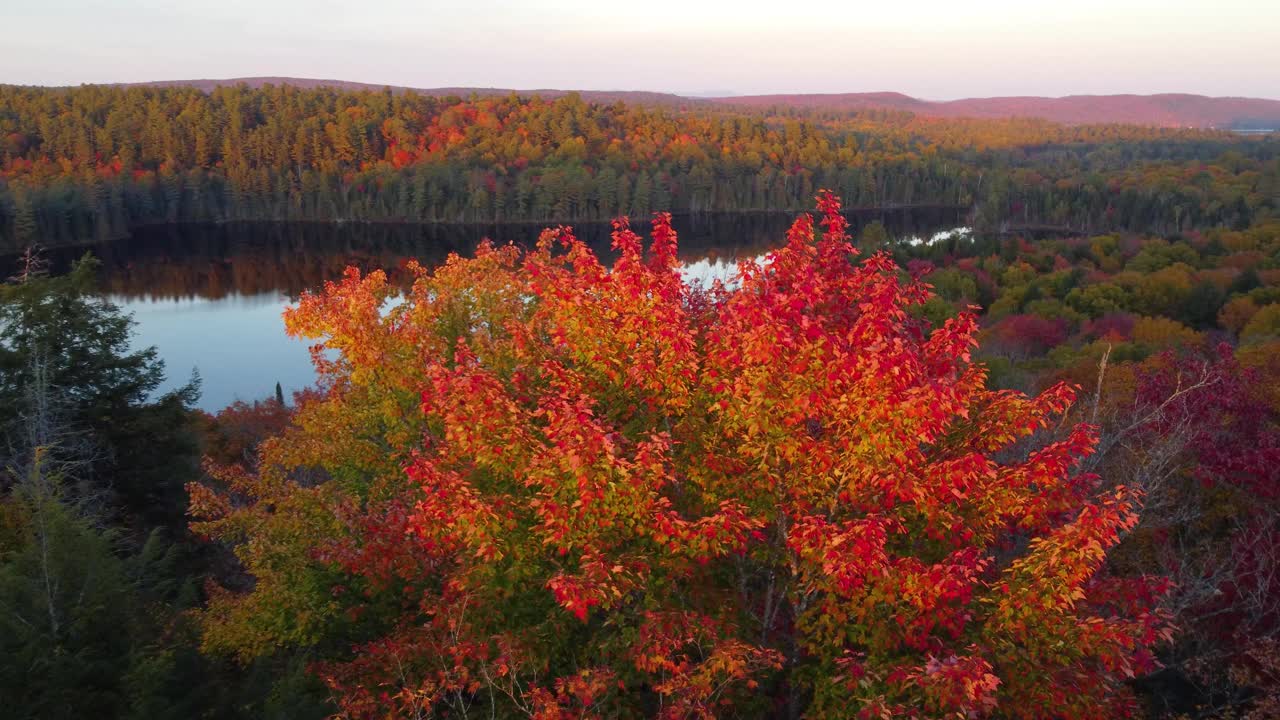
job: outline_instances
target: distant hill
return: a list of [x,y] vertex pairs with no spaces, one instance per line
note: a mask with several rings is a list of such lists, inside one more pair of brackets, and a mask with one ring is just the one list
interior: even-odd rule
[[[600,102],[622,101],[639,104],[682,106],[712,105],[759,108],[773,106],[843,109],[890,109],[908,111],[924,116],[989,118],[1012,117],[1036,117],[1067,124],[1120,123],[1174,127],[1179,126],[1229,128],[1280,128],[1280,100],[1234,97],[1212,97],[1188,94],[1124,95],[1076,95],[1058,98],[1030,96],[975,98],[946,101],[928,101],[893,92],[830,94],[792,94],[710,97],[690,97],[669,93],[634,91],[578,91],[584,99]],[[221,85],[246,84],[255,88],[267,84],[286,84],[303,88],[332,87],[350,90],[380,90],[387,86],[398,92],[411,88],[335,80],[282,77],[248,77],[244,78],[183,80],[134,83],[146,86],[191,86],[207,91]],[[514,92],[524,95],[538,94],[550,98],[566,95],[568,90],[448,87],[444,88],[412,88],[417,93],[433,95],[504,95]]]
[[803,107],[853,109],[881,108],[903,110],[927,116],[992,118],[1009,117],[1036,117],[1067,124],[1106,123],[1229,128],[1238,126],[1280,128],[1280,101],[1237,97],[1212,97],[1188,94],[1126,95],[1076,95],[1058,98],[1029,96],[974,98],[938,102],[922,100],[898,93],[881,92],[877,93],[771,95],[716,98],[714,102],[739,106],[789,105]]
[[[467,97],[473,94],[481,96],[504,96],[514,92],[524,96],[539,95],[545,98],[556,98],[575,91],[555,89],[521,89],[460,87],[415,88],[337,80],[284,77],[242,77],[244,78],[158,81],[121,84],[127,86],[172,87],[193,87],[207,92],[219,86],[231,86],[243,84],[256,88],[269,84],[276,85],[287,85],[308,89],[323,87],[331,87],[346,90],[365,90],[380,91],[387,87],[396,92],[411,90],[422,95]],[[674,105],[702,102],[705,98],[687,98],[676,94],[641,91],[577,91],[586,100],[596,102],[612,102],[620,100],[628,103]]]

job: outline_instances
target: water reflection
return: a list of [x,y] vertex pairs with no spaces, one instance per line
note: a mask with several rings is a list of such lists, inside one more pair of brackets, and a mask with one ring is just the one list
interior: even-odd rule
[[955,227],[941,230],[933,233],[926,238],[919,235],[914,235],[901,238],[901,242],[914,247],[924,245],[930,246],[955,240],[972,240],[974,235],[972,227]]
[[221,408],[238,399],[247,400],[271,396],[278,381],[287,394],[313,383],[307,343],[284,336],[281,314],[293,299],[280,292],[264,292],[254,295],[228,294],[218,298],[189,297],[176,299],[131,297],[111,295],[111,299],[134,316],[136,322],[134,344],[139,347],[156,346],[165,362],[168,376],[161,392],[180,385],[197,369],[202,379],[201,407],[210,410]]
[[763,265],[767,258],[767,253],[755,253],[742,258],[728,257],[702,258],[694,261],[685,261],[681,269],[681,273],[687,283],[711,288],[717,281],[727,288],[734,288],[737,284],[739,262],[744,260]]
[[[441,263],[451,251],[467,255],[483,237],[530,246],[544,225],[462,226],[417,226],[386,224],[307,224],[255,223],[141,228],[129,239],[102,245],[46,253],[54,273],[63,270],[87,250],[101,260],[100,289],[137,320],[135,344],[157,347],[170,375],[165,389],[184,383],[195,368],[203,378],[202,408],[216,410],[237,399],[249,400],[269,396],[278,381],[287,394],[314,381],[306,343],[285,337],[279,314],[302,292],[339,277],[348,264],[366,270],[381,268],[395,271],[412,257],[428,267]],[[673,224],[680,236],[680,256],[691,279],[708,283],[732,277],[738,260],[756,258],[781,244],[793,216],[786,214],[739,214],[673,218]],[[877,219],[895,236],[929,235],[961,221],[957,210],[916,210],[857,214],[851,218],[855,230]],[[577,234],[605,258],[611,257],[608,223],[576,224]],[[13,260],[0,260],[0,277],[9,277]]]

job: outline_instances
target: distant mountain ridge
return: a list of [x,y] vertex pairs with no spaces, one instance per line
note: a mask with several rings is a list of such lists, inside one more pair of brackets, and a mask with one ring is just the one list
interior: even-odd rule
[[963,99],[948,101],[928,101],[893,92],[873,93],[770,95],[717,98],[716,102],[745,106],[791,105],[801,107],[822,107],[844,109],[882,108],[904,110],[925,116],[990,118],[1011,117],[1036,117],[1066,124],[1121,123],[1163,126],[1181,126],[1226,128],[1238,126],[1263,126],[1280,129],[1280,100],[1236,97],[1212,97],[1190,94],[1158,94],[1076,95],[1060,97],[1019,96]]
[[[1121,123],[1169,127],[1280,128],[1280,100],[1237,97],[1212,97],[1190,94],[1118,95],[1076,95],[1060,97],[1019,96],[963,99],[948,101],[929,101],[894,92],[819,94],[780,94],[713,97],[689,97],[669,92],[621,91],[577,91],[584,99],[599,102],[625,101],[629,103],[675,106],[728,106],[761,108],[775,105],[846,110],[884,109],[908,111],[922,116],[991,118],[1012,117],[1035,117],[1066,124]],[[246,84],[252,87],[284,84],[302,88],[332,87],[347,90],[408,90],[427,95],[489,96],[516,93],[554,98],[573,91],[555,89],[518,89],[464,87],[414,88],[335,80],[283,77],[246,77],[242,78],[177,80],[125,84],[156,87],[188,86],[207,91],[219,86]]]

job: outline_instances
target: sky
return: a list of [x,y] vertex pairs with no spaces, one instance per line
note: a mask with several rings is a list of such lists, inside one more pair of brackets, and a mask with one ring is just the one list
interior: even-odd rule
[[523,0],[0,0],[0,83],[53,85],[255,76],[322,78],[418,87],[495,87],[523,89],[647,90],[702,94],[896,91],[931,100],[994,96],[1182,92],[1280,99],[1280,0],[945,0],[810,0],[806,2],[690,0]]

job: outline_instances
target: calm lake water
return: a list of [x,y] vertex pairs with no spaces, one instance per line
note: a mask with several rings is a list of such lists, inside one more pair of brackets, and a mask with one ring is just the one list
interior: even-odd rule
[[[442,262],[450,252],[469,253],[482,238],[530,246],[543,225],[461,226],[420,226],[357,223],[337,224],[248,223],[141,228],[130,238],[102,245],[47,252],[54,272],[64,269],[74,258],[91,251],[101,262],[100,290],[135,318],[135,346],[156,346],[167,367],[166,389],[185,383],[194,369],[202,378],[201,408],[214,411],[235,401],[270,397],[278,381],[287,394],[314,382],[307,342],[286,337],[280,313],[302,293],[340,276],[345,267],[397,269],[412,257],[428,267]],[[793,216],[788,214],[675,217],[673,224],[680,237],[680,255],[691,277],[703,279],[728,276],[739,260],[756,257],[780,245]],[[853,215],[854,229],[878,219],[897,237],[926,237],[961,224],[958,210],[917,209]],[[608,224],[577,224],[577,234],[603,255],[609,255]]]

